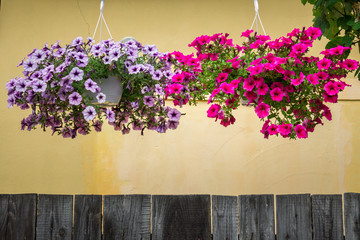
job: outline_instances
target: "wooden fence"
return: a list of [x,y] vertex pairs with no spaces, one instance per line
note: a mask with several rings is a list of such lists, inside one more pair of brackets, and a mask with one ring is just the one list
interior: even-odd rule
[[[0,195],[0,240],[62,239],[91,240],[95,239],[166,240],[197,240],[201,239],[228,240],[240,239],[244,240],[267,239],[275,239],[282,240],[292,239],[305,240],[310,239],[323,240],[327,239],[342,240],[360,240],[360,193],[345,193],[342,202],[342,195],[312,195],[308,194],[290,195],[254,195],[228,196],[192,195],[83,195],[64,195],[4,194]],[[275,232],[275,213],[276,215],[276,235]]]

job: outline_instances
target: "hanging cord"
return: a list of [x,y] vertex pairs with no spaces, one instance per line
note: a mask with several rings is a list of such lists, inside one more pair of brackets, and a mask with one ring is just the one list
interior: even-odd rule
[[254,0],[255,13],[255,17],[250,28],[251,29],[253,28],[255,21],[256,23],[256,32],[258,32],[258,19],[259,21],[261,26],[264,34],[266,35],[266,33],[261,20],[259,12],[259,7],[258,0]]
[[[93,36],[93,40],[94,39],[99,23],[100,22],[100,36],[99,38],[101,43],[102,27],[102,22],[104,22],[111,39],[112,39],[112,36],[106,22],[104,17],[103,14],[104,4],[105,0],[101,0],[100,7],[100,13],[97,23]],[[100,21],[101,20],[101,23]]]

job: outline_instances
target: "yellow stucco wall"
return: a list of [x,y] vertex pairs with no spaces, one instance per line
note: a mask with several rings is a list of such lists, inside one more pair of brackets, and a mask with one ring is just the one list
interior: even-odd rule
[[[2,0],[0,16],[0,114],[0,193],[20,193],[25,192],[48,193],[89,193],[112,194],[144,193],[157,194],[181,194],[198,193],[235,195],[249,193],[341,193],[351,191],[360,192],[360,100],[360,84],[350,77],[349,82],[354,86],[341,95],[342,101],[331,106],[334,120],[320,127],[305,140],[291,141],[278,138],[263,139],[259,131],[262,124],[251,108],[241,107],[236,113],[236,124],[225,128],[206,117],[207,104],[203,102],[197,107],[184,107],[182,111],[187,113],[182,117],[178,130],[162,134],[146,131],[143,137],[138,131],[125,136],[105,125],[103,132],[78,137],[74,140],[62,138],[40,130],[28,132],[20,130],[20,120],[29,113],[16,108],[7,110],[5,83],[22,72],[16,66],[19,61],[34,48],[41,48],[45,42],[53,43],[60,39],[64,45],[79,35],[86,37],[93,33],[98,17],[100,0]],[[106,0],[104,14],[114,39],[119,40],[126,36],[132,36],[142,43],[156,44],[161,51],[181,50],[190,53],[188,45],[197,35],[228,32],[236,41],[240,40],[240,33],[251,26],[254,15],[253,0]],[[295,27],[310,26],[312,18],[310,6],[302,6],[299,0],[260,0],[260,13],[267,33],[275,38],[287,33]],[[314,50],[318,53],[324,43],[319,43]],[[351,57],[360,60],[359,54],[355,53]],[[104,37],[108,37],[103,29]]]

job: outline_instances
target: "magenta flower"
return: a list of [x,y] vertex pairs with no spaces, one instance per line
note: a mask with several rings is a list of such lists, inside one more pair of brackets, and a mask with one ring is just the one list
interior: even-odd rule
[[263,82],[259,82],[256,86],[257,88],[257,92],[258,94],[263,96],[266,95],[267,91],[268,93],[269,88],[267,84]]
[[218,113],[221,108],[222,107],[218,104],[212,104],[208,110],[207,111],[207,117],[211,118],[215,118],[216,117]]
[[274,135],[278,134],[278,126],[275,124],[270,125],[267,129],[267,130],[269,134],[270,135]]
[[178,122],[179,121],[181,116],[181,112],[174,108],[173,108],[169,110],[167,114],[167,117],[168,115],[170,121]]
[[82,113],[84,117],[84,118],[86,121],[90,121],[94,119],[95,119],[96,113],[96,112],[95,108],[91,106],[87,106],[85,109],[85,111],[84,109]]
[[174,82],[181,83],[183,82],[185,76],[183,75],[185,74],[177,74],[173,76],[172,79],[173,84]]
[[167,86],[169,87],[167,88],[168,94],[179,93],[181,93],[179,92],[183,89],[183,85],[175,83]]
[[325,58],[317,62],[317,65],[320,70],[323,69],[328,70],[332,63],[333,62],[329,59]]
[[298,138],[307,138],[308,136],[307,131],[305,127],[299,124],[300,125],[296,125],[294,129],[294,130],[296,133]]
[[284,123],[278,126],[278,132],[279,132],[281,136],[286,137],[289,135],[290,135],[291,132],[293,127],[292,128],[292,124],[286,124]]
[[234,86],[231,84],[229,84],[225,82],[223,82],[220,86],[219,88],[225,93],[228,94],[235,94],[234,90],[235,92],[235,90]]
[[244,94],[245,96],[249,101],[248,105],[249,104],[255,102],[255,101],[258,97],[258,96],[255,92],[251,91],[246,91]]
[[243,88],[248,91],[252,91],[254,87],[256,84],[256,83],[252,77],[250,77],[245,79],[244,78]]
[[330,95],[325,92],[323,93],[324,101],[324,102],[337,103],[338,96],[337,94],[333,95]]
[[324,88],[327,94],[329,95],[333,95],[338,94],[339,90],[338,87],[335,82],[331,81],[329,81],[329,82],[325,84]]
[[241,37],[248,37],[246,38],[250,37],[250,34],[254,31],[252,30],[247,30],[243,32],[242,31]]
[[309,82],[310,83],[314,85],[320,84],[319,83],[317,75],[313,74],[311,74],[306,77]]
[[346,59],[346,61],[345,59],[342,65],[344,67],[348,70],[356,70],[358,67],[358,63],[359,65],[358,61],[350,59]]
[[217,82],[220,83],[226,80],[228,76],[228,74],[226,73],[219,73],[218,77],[216,79]]
[[82,100],[82,96],[78,93],[77,92],[73,92],[73,93],[69,95],[68,100],[69,98],[69,103],[73,105],[78,105],[80,104]]
[[268,116],[270,111],[270,107],[269,105],[262,102],[262,103],[259,104],[255,109],[255,111],[259,118],[264,118]]
[[284,96],[284,92],[278,87],[274,88],[274,89],[270,91],[271,98],[273,101],[277,101],[278,102],[282,101],[282,100]]
[[79,67],[75,67],[70,71],[69,75],[70,79],[75,81],[79,81],[83,79],[84,72],[82,72],[84,71],[78,68]]
[[324,80],[328,79],[329,75],[327,73],[323,72],[319,72],[314,74],[319,80]]
[[320,29],[316,27],[312,27],[312,26],[310,27],[305,31],[306,35],[314,39],[319,37],[319,35],[320,37],[322,33]]

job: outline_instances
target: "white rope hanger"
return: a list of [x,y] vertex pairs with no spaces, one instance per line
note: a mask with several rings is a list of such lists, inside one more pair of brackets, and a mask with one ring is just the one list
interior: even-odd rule
[[102,22],[104,22],[108,32],[112,40],[112,36],[110,32],[104,17],[103,14],[103,12],[105,0],[101,0],[100,7],[100,13],[97,23],[93,36],[93,40],[94,38],[101,18],[100,29],[100,35],[99,39],[100,41],[98,42],[101,42],[102,28]]
[[255,14],[255,15],[254,19],[250,28],[251,29],[253,28],[255,21],[256,23],[256,32],[258,32],[258,19],[259,21],[261,26],[264,34],[266,35],[266,33],[261,20],[259,12],[259,7],[258,0],[254,0]]

